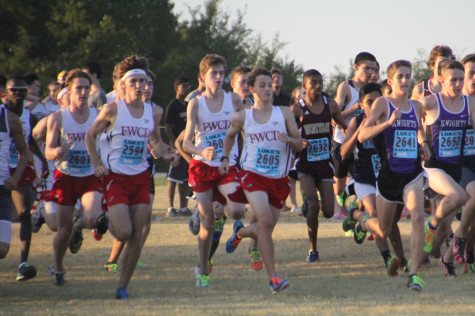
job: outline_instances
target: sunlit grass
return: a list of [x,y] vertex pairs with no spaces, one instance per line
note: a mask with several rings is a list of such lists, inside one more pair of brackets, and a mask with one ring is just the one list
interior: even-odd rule
[[[407,274],[401,273],[398,277],[388,278],[382,260],[373,241],[367,241],[362,245],[356,245],[351,237],[345,237],[341,229],[341,224],[321,219],[318,245],[321,261],[314,265],[305,264],[308,248],[306,225],[303,217],[288,212],[283,213],[274,233],[276,256],[276,268],[280,276],[289,280],[291,284],[289,289],[273,296],[270,292],[265,271],[256,272],[252,270],[247,252],[248,241],[243,241],[232,255],[226,254],[223,244],[232,232],[232,219],[225,225],[222,243],[216,254],[209,289],[199,291],[194,286],[193,269],[198,259],[197,241],[188,230],[188,218],[165,218],[166,199],[164,182],[157,189],[153,215],[160,220],[153,221],[151,232],[141,256],[146,268],[142,270],[136,270],[128,289],[130,296],[129,301],[116,301],[114,296],[118,275],[107,272],[101,267],[107,261],[113,237],[107,233],[101,242],[95,241],[89,232],[84,231],[85,240],[79,253],[74,255],[67,253],[65,260],[68,283],[63,287],[54,286],[46,271],[52,260],[52,239],[54,235],[44,227],[34,237],[29,261],[37,267],[39,272],[37,277],[27,282],[21,283],[15,281],[19,255],[18,224],[13,225],[13,240],[9,255],[0,262],[0,315],[81,315],[88,314],[111,315],[250,315],[345,315],[349,314],[366,315],[403,315],[426,314],[473,315],[475,311],[475,276],[463,275],[463,267],[457,264],[458,278],[447,279],[435,260],[422,270],[427,286],[420,294],[406,289]],[[407,253],[410,221],[402,220],[401,229]]]

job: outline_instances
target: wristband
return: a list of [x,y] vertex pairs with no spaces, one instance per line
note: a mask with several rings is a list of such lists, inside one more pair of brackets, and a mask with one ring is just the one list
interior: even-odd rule
[[222,161],[226,159],[229,161],[229,157],[225,156],[222,156],[220,160],[220,162],[224,162]]

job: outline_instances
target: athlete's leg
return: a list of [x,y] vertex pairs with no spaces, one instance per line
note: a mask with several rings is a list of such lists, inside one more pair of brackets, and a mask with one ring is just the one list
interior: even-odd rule
[[56,232],[57,230],[57,204],[51,201],[46,201],[44,202],[45,212],[45,221],[48,227],[51,231]]
[[244,218],[246,210],[245,204],[241,203],[237,203],[232,201],[228,198],[228,194],[235,191],[237,186],[240,184],[236,182],[230,182],[230,183],[219,185],[218,188],[219,192],[226,198],[226,209],[227,216],[237,220]]
[[212,189],[204,192],[195,192],[199,211],[200,223],[200,229],[198,237],[199,259],[200,270],[200,274],[209,274],[208,263],[211,246],[211,241],[215,228],[214,215],[212,206],[213,198],[214,194]]
[[54,256],[54,268],[55,272],[64,272],[63,259],[66,252],[67,251],[72,228],[72,221],[74,209],[74,205],[61,205],[57,204],[57,221],[58,229],[53,240]]
[[455,231],[454,236],[458,238],[465,238],[467,235],[469,227],[475,219],[475,181],[471,181],[473,182],[468,183],[466,187],[466,191],[468,196],[468,199],[463,208],[462,216],[459,228]]
[[[307,228],[308,232],[309,242],[310,251],[315,251],[317,250],[316,246],[318,229],[319,222],[318,221],[319,207],[317,191],[317,187],[313,176],[306,174],[304,174],[299,178],[302,189],[306,196],[308,204],[307,223]],[[330,198],[333,199],[333,196]]]
[[13,202],[17,211],[20,224],[20,262],[26,262],[28,258],[31,241],[32,232],[31,223],[31,208],[35,200],[36,196],[36,192],[30,184],[26,185],[20,186],[17,189],[13,190],[11,194]]
[[393,225],[395,211],[396,209],[397,203],[391,202],[384,200],[379,194],[376,198],[376,209],[380,211],[378,211],[378,217],[369,219],[365,222],[361,224],[364,231],[370,231],[375,235],[385,239],[388,237]]
[[175,194],[176,182],[172,181],[173,180],[168,180],[167,190],[169,206],[170,208],[174,207],[174,200]]
[[180,203],[180,209],[186,208],[188,204],[187,194],[188,195],[190,191],[190,189],[188,185],[186,180],[185,182],[181,183],[178,184],[178,188]]
[[90,229],[95,228],[97,221],[98,217],[103,213],[101,206],[102,193],[95,191],[86,192],[82,197],[81,201],[84,211],[83,215],[80,219],[75,222],[74,227],[75,231],[80,231],[85,228]]

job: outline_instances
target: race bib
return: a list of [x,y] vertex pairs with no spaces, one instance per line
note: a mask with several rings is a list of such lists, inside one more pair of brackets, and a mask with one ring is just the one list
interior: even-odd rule
[[204,139],[206,143],[207,147],[214,147],[214,149],[216,153],[216,158],[214,159],[218,159],[222,156],[223,150],[224,140],[226,133],[225,131],[221,131],[223,132],[219,132],[208,135],[206,135]]
[[365,149],[373,149],[374,147],[373,141],[371,140],[372,139],[368,140],[362,143],[362,147]]
[[119,158],[119,163],[126,165],[137,165],[141,163],[146,145],[146,142],[143,140],[136,140],[124,139],[121,150],[121,154]]
[[12,141],[10,144],[9,154],[10,152],[10,164],[13,165],[17,165],[18,163],[19,158],[18,155],[18,151],[16,146]]
[[461,142],[462,136],[462,130],[456,130],[454,131],[441,131],[439,134],[439,157],[455,157],[460,155]]
[[307,160],[310,161],[320,161],[325,160],[330,158],[329,149],[329,143],[327,138],[322,138],[318,139],[309,139],[310,145],[307,149]]
[[257,152],[255,166],[255,170],[267,175],[279,175],[279,168],[280,164],[281,156],[280,150],[275,149],[271,149],[259,147],[257,148]]
[[376,178],[378,176],[380,168],[381,168],[381,164],[379,156],[377,154],[373,154],[371,157],[371,163],[372,161],[373,170]]
[[394,137],[393,152],[393,156],[397,158],[402,158],[411,159],[417,158],[417,132],[408,130],[396,130]]
[[468,129],[466,132],[465,140],[464,145],[463,155],[466,156],[470,156],[475,155],[475,133],[473,129]]
[[86,150],[69,150],[67,154],[67,169],[72,173],[81,174],[85,174],[89,172],[90,172],[92,167],[90,158]]

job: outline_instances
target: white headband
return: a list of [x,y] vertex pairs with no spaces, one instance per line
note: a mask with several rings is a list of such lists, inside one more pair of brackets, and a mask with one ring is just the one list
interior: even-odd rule
[[57,99],[59,100],[60,99],[68,92],[67,88],[63,88],[57,95]]
[[131,76],[136,75],[144,75],[146,77],[147,74],[146,73],[143,69],[133,69],[128,71],[121,77],[120,81],[125,81],[125,79]]

